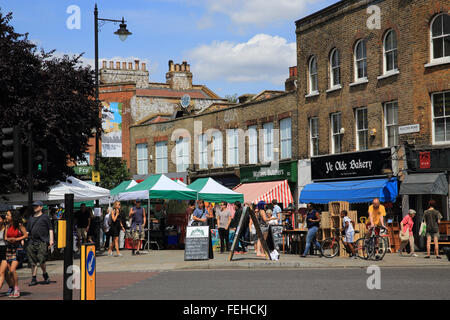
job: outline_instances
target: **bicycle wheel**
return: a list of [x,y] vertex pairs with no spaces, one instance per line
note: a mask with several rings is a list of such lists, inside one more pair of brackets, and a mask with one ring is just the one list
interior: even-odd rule
[[354,244],[355,250],[358,257],[362,259],[367,260],[369,257],[366,246],[366,240],[365,238],[361,238],[354,242]]
[[323,255],[328,258],[332,258],[336,256],[339,252],[339,243],[337,239],[333,238],[328,238],[323,241],[322,242],[321,246]]
[[376,236],[374,240],[374,256],[375,260],[382,260],[388,250],[388,242],[386,238],[387,237],[380,236]]

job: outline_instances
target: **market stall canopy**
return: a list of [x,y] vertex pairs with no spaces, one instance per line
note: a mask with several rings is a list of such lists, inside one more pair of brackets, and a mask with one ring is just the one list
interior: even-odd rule
[[[49,193],[39,192],[33,193],[33,201],[40,200],[47,203],[59,203],[64,202],[64,194],[74,194],[74,202],[81,202],[105,198],[110,196],[110,190],[93,185],[73,177],[69,177],[65,182],[61,182],[50,188]],[[0,198],[0,202],[21,205],[26,205],[28,202],[28,194],[17,193],[13,194],[3,195]]]
[[239,193],[229,189],[215,181],[214,179],[210,178],[202,178],[197,180],[187,187],[198,192],[198,198],[210,202],[219,202],[224,201],[230,203],[237,201],[244,202],[244,197],[242,193]]
[[248,183],[239,185],[235,188],[233,190],[238,193],[242,193],[244,196],[245,202],[257,203],[262,200],[268,203],[275,199],[276,199],[278,203],[283,203],[283,207],[289,206],[289,204],[293,203],[293,199],[292,194],[290,190],[289,185],[287,180],[283,180],[281,181],[262,182],[252,183]]
[[408,174],[404,180],[401,184],[399,195],[417,195],[423,194],[448,195],[448,185],[446,177],[444,173],[417,173],[413,174]]
[[161,199],[186,200],[197,199],[197,192],[179,184],[161,173],[157,175],[152,175],[142,182],[127,190],[119,194],[119,201],[142,199]]
[[396,178],[389,179],[360,180],[348,181],[326,182],[307,184],[301,192],[299,200],[300,203],[307,203],[326,204],[333,201],[345,201],[351,203],[369,203],[375,198],[379,198],[381,202],[395,202],[398,194],[398,187]]
[[129,189],[137,185],[138,183],[134,180],[127,180],[129,181],[124,181],[110,191],[111,195],[112,196],[120,194],[122,192],[124,192]]

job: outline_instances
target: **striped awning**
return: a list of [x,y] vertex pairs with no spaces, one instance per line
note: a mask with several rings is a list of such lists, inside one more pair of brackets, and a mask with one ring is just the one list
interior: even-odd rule
[[248,183],[239,185],[235,188],[233,190],[244,195],[244,202],[257,203],[262,200],[268,203],[275,199],[276,199],[278,203],[282,203],[283,207],[287,207],[294,202],[287,179],[282,181],[261,182],[253,183]]

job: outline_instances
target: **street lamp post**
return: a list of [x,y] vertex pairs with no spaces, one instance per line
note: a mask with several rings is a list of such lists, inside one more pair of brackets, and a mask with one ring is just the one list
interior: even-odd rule
[[[125,41],[128,36],[132,34],[127,30],[124,18],[121,20],[107,19],[99,18],[97,4],[95,4],[94,12],[95,46],[95,95],[96,103],[99,104],[99,83],[98,50],[98,41],[99,25],[99,21],[102,21],[104,23],[109,22],[120,23],[120,27],[114,34],[118,35],[121,41]],[[101,128],[97,127],[95,137],[95,171],[99,172],[99,137],[100,129]],[[96,202],[96,206],[100,205],[98,199]],[[98,186],[100,182],[96,182],[96,186]]]

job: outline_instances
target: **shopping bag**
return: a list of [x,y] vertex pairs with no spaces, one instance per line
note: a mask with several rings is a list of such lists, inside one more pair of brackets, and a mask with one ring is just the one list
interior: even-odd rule
[[277,250],[274,250],[271,252],[270,253],[271,260],[276,261],[280,260],[279,259],[279,254]]
[[420,226],[419,231],[419,235],[421,236],[425,236],[426,234],[426,230],[427,226],[425,222],[425,220],[423,220]]

